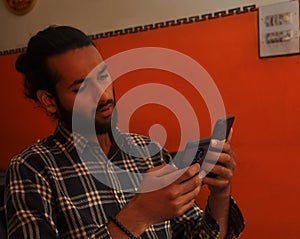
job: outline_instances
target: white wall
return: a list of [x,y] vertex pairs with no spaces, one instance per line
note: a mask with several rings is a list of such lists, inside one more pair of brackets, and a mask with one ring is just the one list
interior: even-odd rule
[[255,4],[257,7],[277,2],[287,1],[285,0],[38,0],[36,5],[32,11],[26,15],[22,16],[17,16],[9,12],[5,7],[3,1],[0,1],[0,30],[1,34],[0,47],[0,51],[24,47],[31,35],[35,34],[39,30],[53,24],[60,24],[71,25],[80,28],[88,34],[94,34],[129,27],[169,20],[215,12],[221,10],[227,10],[232,8]]

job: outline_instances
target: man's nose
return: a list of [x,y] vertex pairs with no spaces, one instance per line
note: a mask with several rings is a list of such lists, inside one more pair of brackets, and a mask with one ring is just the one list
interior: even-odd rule
[[108,98],[108,92],[109,84],[105,84],[96,80],[94,80],[92,84],[90,86],[92,94],[93,99],[97,104],[99,101],[103,102],[107,100]]

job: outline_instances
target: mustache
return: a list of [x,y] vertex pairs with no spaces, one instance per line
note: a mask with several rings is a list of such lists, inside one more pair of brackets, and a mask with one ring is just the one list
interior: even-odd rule
[[114,105],[115,105],[114,100],[112,99],[110,99],[106,101],[105,102],[98,105],[96,109],[97,111],[100,110],[108,105],[111,105],[109,104]]

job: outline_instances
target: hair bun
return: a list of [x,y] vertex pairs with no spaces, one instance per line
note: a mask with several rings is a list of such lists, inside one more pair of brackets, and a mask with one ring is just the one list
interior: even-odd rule
[[15,66],[17,71],[23,73],[25,73],[27,71],[28,65],[27,57],[26,53],[21,54],[18,58],[17,58]]

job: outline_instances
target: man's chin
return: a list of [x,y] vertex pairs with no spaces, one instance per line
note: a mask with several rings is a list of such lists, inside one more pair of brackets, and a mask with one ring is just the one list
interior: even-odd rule
[[95,123],[96,134],[101,134],[110,133],[112,130],[112,128],[116,128],[116,123],[110,119],[112,118],[110,117],[109,116],[106,120],[101,122],[97,121]]
[[111,128],[112,129],[110,122],[109,124],[101,124],[97,123],[95,126],[96,133],[97,135],[101,134],[105,134],[111,132]]

